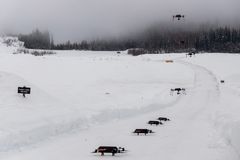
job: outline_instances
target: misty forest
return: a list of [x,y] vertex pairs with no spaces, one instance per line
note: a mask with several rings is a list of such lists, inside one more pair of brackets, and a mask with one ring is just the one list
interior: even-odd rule
[[33,49],[42,49],[65,50],[84,50],[103,51],[126,50],[132,48],[141,48],[152,54],[159,53],[183,52],[187,52],[194,49],[200,52],[221,52],[240,53],[240,28],[235,28],[225,26],[227,27],[220,27],[208,28],[204,27],[200,29],[191,29],[189,32],[187,29],[175,28],[171,30],[162,29],[154,27],[148,29],[131,37],[126,37],[115,39],[113,38],[99,39],[88,41],[84,40],[78,43],[74,42],[67,41],[66,43],[54,44],[54,39],[48,31],[42,32],[37,29],[30,34],[26,35],[19,35],[19,39],[24,42],[26,48]]

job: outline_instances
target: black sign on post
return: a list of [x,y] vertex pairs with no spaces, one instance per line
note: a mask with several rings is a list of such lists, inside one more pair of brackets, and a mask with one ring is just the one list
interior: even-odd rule
[[30,94],[31,92],[31,88],[27,87],[23,86],[25,87],[18,87],[18,92],[19,94],[23,94],[23,96],[24,98],[26,94]]

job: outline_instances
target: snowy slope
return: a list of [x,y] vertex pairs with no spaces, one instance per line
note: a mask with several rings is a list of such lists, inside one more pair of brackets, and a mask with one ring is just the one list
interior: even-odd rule
[[205,67],[214,72],[218,81],[223,80],[226,82],[220,85],[221,94],[219,100],[220,104],[212,116],[213,121],[215,126],[221,134],[225,139],[228,144],[234,148],[240,157],[240,136],[239,138],[240,130],[240,119],[239,114],[240,112],[239,107],[240,99],[239,101],[240,93],[240,72],[238,68],[240,67],[239,60],[240,60],[240,56],[236,54],[203,54],[205,55],[200,55],[196,58],[191,59],[192,63],[198,64]]
[[[239,102],[239,79],[240,71],[235,69],[240,59],[239,55],[211,54],[202,54],[190,59],[181,54],[147,55],[134,57],[124,54],[118,55],[114,52],[59,51],[52,56],[35,57],[31,55],[14,55],[10,54],[17,47],[7,47],[2,44],[0,51],[0,82],[1,93],[0,98],[1,107],[0,118],[0,159],[18,160],[22,159],[26,160],[81,159],[131,159],[147,160],[156,159],[176,160],[193,159],[201,159],[235,160],[239,159],[240,148],[239,127],[240,121],[239,116],[240,110],[237,106]],[[129,151],[123,155],[101,157],[90,152],[100,145],[113,145],[126,147]],[[147,126],[146,121],[155,119],[160,116],[166,116],[172,120],[159,127]],[[32,87],[32,94],[25,99],[15,93],[18,85],[27,85]],[[146,136],[136,136],[131,133],[135,128],[149,128],[156,132],[152,135]],[[170,89],[176,87],[187,87],[187,95],[170,96]],[[219,79],[226,79],[226,84],[220,84]],[[164,63],[170,59],[174,60],[174,63]]]
[[[73,126],[73,122],[77,123],[81,123],[80,118],[84,118],[84,115],[80,116],[80,112],[76,115],[76,109],[70,108],[65,107],[64,103],[61,103],[57,100],[35,86],[19,77],[8,73],[0,72],[0,88],[1,92],[0,94],[1,108],[0,116],[1,118],[0,129],[1,127],[0,140],[1,145],[0,150],[5,151],[10,150],[23,145],[27,145],[41,141],[43,139],[47,138],[51,135],[56,135],[61,133],[67,131],[71,130]],[[31,86],[32,91],[31,95],[24,98],[22,96],[17,94],[17,86]]]
[[[38,142],[50,137],[69,131],[85,128],[92,124],[117,119],[120,117],[129,117],[159,109],[157,105],[158,104],[164,107],[176,101],[177,97],[169,97],[169,87],[176,85],[168,71],[171,71],[178,74],[172,65],[168,65],[168,70],[158,69],[159,65],[154,64],[148,65],[148,60],[141,58],[137,60],[127,56],[120,57],[116,56],[112,56],[112,53],[104,53],[100,55],[93,53],[73,53],[67,56],[63,53],[59,53],[57,56],[35,57],[31,55],[15,55],[11,54],[18,48],[14,46],[7,47],[4,44],[2,47],[0,64],[1,68],[5,72],[1,72],[2,82],[2,102],[6,107],[11,106],[11,110],[2,111],[2,140],[1,151],[13,150],[19,147],[24,147]],[[16,93],[17,86],[29,85],[32,89],[32,95],[24,99]],[[176,77],[181,85],[187,80],[192,81],[190,74],[189,77]],[[151,103],[151,108],[145,107]],[[127,62],[122,64],[122,59]],[[160,77],[162,82],[158,84]],[[11,130],[9,132],[9,126],[11,126]],[[162,68],[165,66],[162,62]]]

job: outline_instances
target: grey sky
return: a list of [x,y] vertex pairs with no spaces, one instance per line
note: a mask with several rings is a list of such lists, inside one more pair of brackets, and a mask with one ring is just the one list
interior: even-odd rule
[[37,28],[50,30],[57,41],[75,40],[79,40],[91,38],[95,38],[109,35],[110,36],[117,36],[143,28],[153,23],[171,21],[171,17],[173,14],[182,13],[186,15],[186,21],[191,22],[201,22],[222,23],[240,23],[240,0],[0,0],[0,28],[1,32],[15,32],[28,33]]

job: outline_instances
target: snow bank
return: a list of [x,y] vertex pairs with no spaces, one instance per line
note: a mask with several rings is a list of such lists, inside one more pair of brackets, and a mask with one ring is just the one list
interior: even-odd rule
[[228,128],[232,128],[231,129],[229,137],[230,142],[237,151],[237,152],[240,157],[240,121],[238,122],[237,122],[233,124],[230,125],[232,126]]
[[239,120],[233,121],[232,118],[234,118],[226,115],[221,115],[220,117],[219,115],[217,119],[215,119],[215,126],[221,134],[224,139],[225,143],[233,147],[233,148],[240,158],[240,126],[240,122]]
[[239,106],[240,102],[239,98],[240,96],[240,73],[238,68],[240,67],[239,60],[240,62],[240,54],[216,54],[210,53],[212,54],[200,54],[193,58],[186,60],[189,62],[203,66],[207,68],[214,73],[217,77],[219,82],[221,80],[225,80],[225,84],[219,84],[221,93],[221,98],[217,104],[212,111],[213,117],[213,122],[216,128],[222,136],[226,142],[228,144],[232,146],[238,154],[240,158],[240,120],[239,116],[240,110]]
[[[3,72],[0,72],[0,105],[0,152],[11,150],[33,144],[41,141],[50,137],[72,131],[77,128],[80,129],[86,127],[88,123],[85,123],[84,115],[77,110],[71,107],[66,107],[66,105],[57,100],[46,93],[37,87],[23,79],[15,75]],[[25,85],[31,87],[32,93],[25,98],[21,95],[17,95],[17,87]]]
[[20,40],[16,37],[10,37],[6,36],[4,37],[0,37],[0,42],[2,45],[6,45],[8,47],[13,47],[20,48],[24,47],[24,42],[18,41]]
[[6,37],[0,37],[0,56],[3,56],[3,54],[12,54],[16,52],[19,48],[24,48],[24,43],[20,41],[19,41],[17,37],[8,37],[4,36]]
[[[111,77],[100,76],[99,83],[93,85],[93,89],[91,85],[82,93],[78,92],[80,96],[88,94],[93,97],[96,101],[84,101],[83,106],[79,105],[75,105],[71,102],[68,103],[52,96],[45,91],[39,88],[35,85],[20,77],[14,74],[0,72],[0,96],[1,110],[0,115],[1,119],[0,124],[0,152],[13,150],[34,144],[58,135],[74,131],[88,128],[90,124],[100,123],[132,117],[159,110],[176,103],[178,99],[175,97],[169,95],[169,87],[174,84],[155,84],[158,82],[151,84],[153,79],[149,79],[149,77],[143,78],[138,72],[136,75],[129,76],[127,81],[121,80],[122,77],[117,78],[117,76],[112,77],[113,73],[108,75]],[[24,85],[31,87],[33,93],[25,98],[17,94],[17,87]],[[69,86],[62,86],[61,90],[65,90],[69,89]],[[61,83],[56,83],[55,82],[56,87],[61,87]],[[78,86],[86,85],[86,83],[77,83]],[[85,92],[90,89],[91,89],[93,93]],[[104,91],[103,94],[101,90],[111,92],[107,94]],[[65,95],[65,99],[69,100],[68,95]],[[138,78],[137,82],[134,78],[134,76]],[[125,96],[121,96],[124,90]],[[103,85],[103,80],[108,83],[104,84]],[[30,73],[27,77],[29,76],[34,77]],[[140,80],[138,76],[142,77]]]

